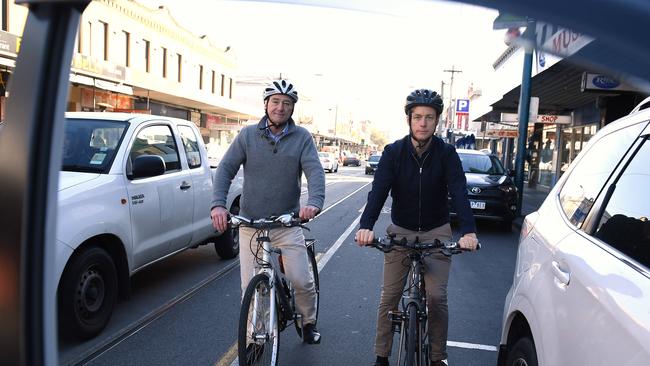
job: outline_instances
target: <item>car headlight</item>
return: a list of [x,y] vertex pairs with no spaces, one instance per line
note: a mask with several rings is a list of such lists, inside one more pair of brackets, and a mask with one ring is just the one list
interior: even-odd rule
[[504,192],[508,194],[517,192],[517,188],[515,186],[509,185],[505,185],[503,186],[499,186],[498,188]]

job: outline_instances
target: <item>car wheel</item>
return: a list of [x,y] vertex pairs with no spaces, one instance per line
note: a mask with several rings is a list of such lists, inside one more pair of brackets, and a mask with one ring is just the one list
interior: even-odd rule
[[[214,247],[216,252],[220,258],[225,259],[231,259],[237,257],[240,248],[239,241],[239,230],[236,228],[229,227],[226,231],[220,235],[214,238]],[[233,214],[239,214],[239,206],[234,206],[229,210]]]
[[518,340],[514,345],[508,355],[506,363],[506,366],[537,366],[538,364],[534,343],[529,337],[523,337]]
[[336,167],[334,171],[335,173],[338,172],[338,165],[336,165]]
[[112,258],[104,249],[97,247],[89,247],[74,255],[64,270],[58,292],[58,314],[61,334],[66,338],[89,339],[100,333],[107,324],[111,316],[117,297],[118,290],[117,271]]

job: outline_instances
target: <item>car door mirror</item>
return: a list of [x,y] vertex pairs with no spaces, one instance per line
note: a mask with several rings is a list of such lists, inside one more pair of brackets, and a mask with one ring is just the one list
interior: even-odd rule
[[142,155],[135,158],[132,164],[132,171],[131,178],[134,179],[150,177],[161,175],[165,173],[165,163],[162,157],[155,155]]

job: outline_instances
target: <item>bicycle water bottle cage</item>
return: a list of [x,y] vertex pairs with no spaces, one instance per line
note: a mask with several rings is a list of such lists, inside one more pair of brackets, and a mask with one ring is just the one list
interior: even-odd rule
[[265,236],[260,236],[256,239],[258,243],[266,242],[270,242],[271,241],[269,237]]

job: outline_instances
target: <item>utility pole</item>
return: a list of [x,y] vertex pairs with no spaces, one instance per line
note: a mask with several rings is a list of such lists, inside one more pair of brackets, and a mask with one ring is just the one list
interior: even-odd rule
[[[455,73],[462,73],[462,70],[455,69],[455,65],[452,65],[452,69],[450,70],[444,70],[444,72],[449,72],[451,73],[451,77],[449,95],[449,104],[448,108],[451,108],[453,104],[453,85]],[[452,116],[452,121],[448,121],[453,124],[453,117],[455,117],[456,116]]]

